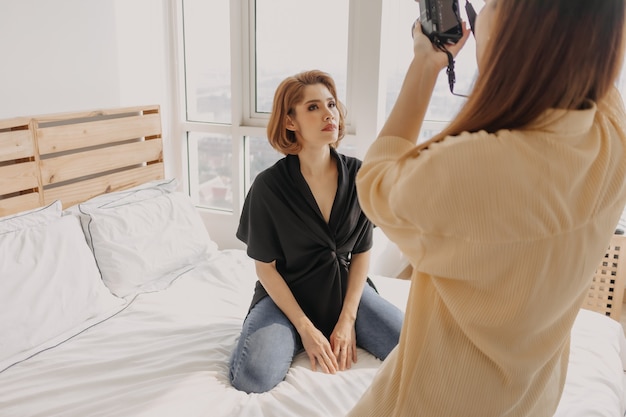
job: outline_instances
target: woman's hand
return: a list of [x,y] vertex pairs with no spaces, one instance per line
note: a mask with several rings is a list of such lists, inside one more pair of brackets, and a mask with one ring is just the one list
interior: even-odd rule
[[[439,68],[445,68],[448,64],[448,59],[447,54],[436,47],[422,31],[419,19],[415,23],[412,30],[414,42],[414,53],[415,57],[420,59],[420,61],[432,59],[436,62]],[[469,36],[471,31],[467,26],[466,22],[462,22],[462,26],[463,34],[460,40],[455,44],[444,44],[445,48],[455,57],[463,47]]]
[[331,345],[322,332],[320,331],[311,323],[299,331],[303,346],[310,360],[312,370],[315,371],[318,362],[323,372],[333,374],[338,370],[338,365],[336,357],[331,349]]
[[330,343],[326,338],[323,333],[318,330],[305,314],[299,305],[285,281],[276,269],[276,261],[266,263],[259,261],[255,261],[256,270],[259,280],[274,302],[288,318],[297,330],[302,340],[303,346],[311,362],[311,367],[315,372],[317,362],[324,372],[334,374],[337,370],[338,366],[336,358],[332,351]]
[[338,365],[340,371],[350,369],[353,362],[357,363],[356,331],[355,331],[354,322],[340,318],[333,331],[330,337],[330,342],[334,355],[337,359]]
[[[410,64],[396,101],[385,123],[379,133],[378,137],[393,136],[401,137],[416,143],[439,73],[448,65],[448,55],[433,45],[427,36],[422,33],[421,26],[418,20],[413,27],[414,46],[414,57]],[[471,32],[463,21],[463,36],[456,44],[445,45],[448,50],[454,57],[464,45]]]

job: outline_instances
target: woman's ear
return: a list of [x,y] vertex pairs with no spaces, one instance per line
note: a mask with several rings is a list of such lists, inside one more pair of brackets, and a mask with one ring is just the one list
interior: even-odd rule
[[296,125],[290,116],[286,116],[285,122],[285,126],[287,130],[294,131],[296,130]]

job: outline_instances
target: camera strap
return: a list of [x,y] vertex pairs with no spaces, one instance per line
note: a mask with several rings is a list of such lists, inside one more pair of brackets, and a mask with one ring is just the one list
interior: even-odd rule
[[456,96],[468,98],[466,95],[460,94],[454,92],[454,85],[456,80],[455,75],[454,66],[455,62],[452,53],[442,44],[440,40],[436,38],[434,43],[437,48],[446,53],[448,59],[448,63],[446,71],[448,78],[448,82],[451,93]]

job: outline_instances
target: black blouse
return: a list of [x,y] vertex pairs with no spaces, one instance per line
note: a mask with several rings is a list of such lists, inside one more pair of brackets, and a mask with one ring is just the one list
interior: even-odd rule
[[[340,314],[346,289],[351,254],[368,251],[372,245],[372,225],[360,208],[355,185],[356,174],[361,165],[361,160],[339,154],[331,148],[332,156],[337,160],[338,174],[338,186],[328,225],[326,223],[310,189],[300,170],[299,158],[295,155],[288,155],[257,176],[246,198],[236,236],[247,245],[247,253],[251,258],[268,263],[276,260],[276,268],[288,285],[303,311],[316,327],[328,337],[332,332]],[[251,307],[268,294],[259,281],[257,281]]]

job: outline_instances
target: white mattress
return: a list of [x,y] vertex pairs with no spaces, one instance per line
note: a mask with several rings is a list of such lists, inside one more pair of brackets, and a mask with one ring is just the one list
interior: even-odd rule
[[[311,371],[305,354],[298,355],[285,381],[269,393],[247,395],[232,388],[227,378],[229,356],[237,337],[251,297],[255,278],[253,266],[243,251],[234,250],[222,252],[180,277],[166,290],[138,295],[122,312],[52,349],[43,352],[0,373],[0,417],[57,416],[69,417],[124,416],[157,416],[320,417],[343,416],[363,393],[381,363],[365,351],[359,350],[358,363],[350,370],[331,375]],[[619,324],[599,314],[583,311],[577,319],[573,336],[572,363],[558,416],[623,416],[624,408],[623,366],[618,352],[624,352],[624,335]],[[382,294],[403,307],[408,282],[379,277],[373,279]]]

